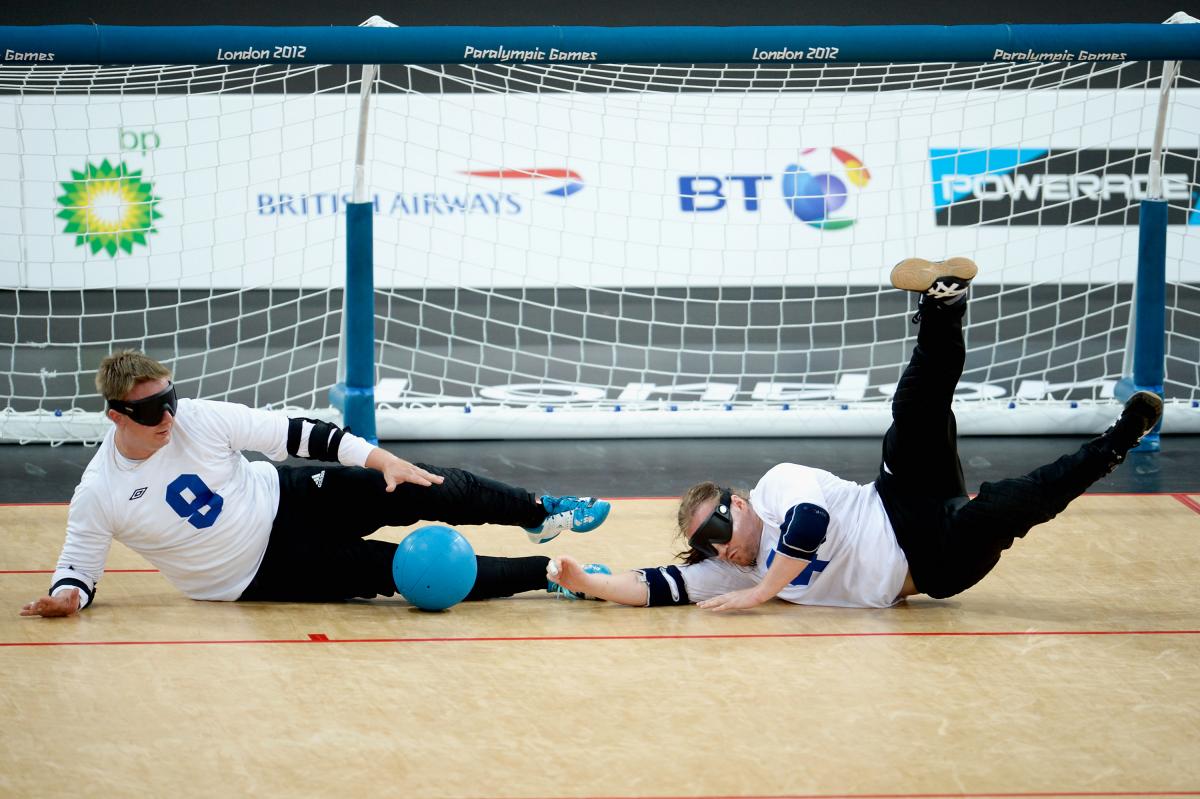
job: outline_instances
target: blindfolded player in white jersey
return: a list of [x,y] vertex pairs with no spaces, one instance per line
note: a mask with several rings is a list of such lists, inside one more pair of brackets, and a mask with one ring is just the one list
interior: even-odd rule
[[892,398],[893,423],[884,437],[880,474],[874,483],[860,486],[818,469],[783,463],[769,470],[750,493],[707,481],[693,487],[683,496],[678,515],[679,531],[690,544],[681,564],[645,568],[613,575],[584,567],[570,557],[554,558],[547,571],[552,580],[577,595],[640,606],[697,604],[715,610],[751,608],[776,596],[793,603],[851,607],[887,607],[915,593],[944,599],[972,587],[996,565],[1002,553],[1034,526],[1051,520],[1092,484],[1114,469],[1162,416],[1163,401],[1150,391],[1133,394],[1114,426],[1069,455],[1018,478],[983,483],[976,498],[968,499],[957,451],[956,425],[950,404],[965,361],[963,326],[969,284],[978,270],[966,257],[934,262],[913,258],[896,265],[891,276],[894,287],[919,293],[917,346]]
[[[384,526],[404,526],[423,520],[462,524],[504,524],[523,527],[535,544],[547,542],[566,529],[587,533],[605,521],[610,503],[589,498],[541,496],[463,470],[410,463],[332,424],[224,402],[179,399],[165,365],[130,349],[103,360],[95,380],[114,424],[87,467],[69,506],[66,538],[48,594],[23,606],[22,616],[67,616],[93,604],[112,540],[120,541],[148,559],[170,582],[192,599],[326,601],[394,594],[392,563],[397,544],[363,538]],[[482,599],[546,588],[546,557],[504,558],[477,556],[478,575],[467,599]],[[242,451],[258,451],[279,462],[290,456],[331,463],[327,465],[295,466],[247,461]]]

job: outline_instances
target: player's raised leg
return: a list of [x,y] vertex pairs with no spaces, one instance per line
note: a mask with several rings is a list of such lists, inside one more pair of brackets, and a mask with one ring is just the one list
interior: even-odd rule
[[1004,551],[1036,525],[1050,521],[1093,484],[1125,460],[1127,453],[1161,420],[1163,401],[1154,392],[1136,392],[1127,402],[1120,417],[1107,431],[1087,442],[1076,451],[1017,478],[983,483],[977,496],[949,516],[939,580],[921,587],[933,597],[951,596],[974,585],[993,568]]
[[884,438],[884,472],[903,481],[916,480],[930,493],[944,498],[965,493],[957,451],[956,424],[951,408],[954,391],[965,364],[963,324],[968,286],[979,270],[971,259],[956,257],[942,262],[916,258],[905,259],[893,268],[890,279],[895,287],[920,294],[918,314],[913,319],[919,326],[916,346],[896,388],[892,401],[893,423]]
[[891,273],[891,283],[898,289],[920,293],[922,296],[944,302],[953,302],[965,296],[970,283],[976,276],[978,271],[977,265],[971,259],[964,257],[952,257],[942,261],[932,261],[920,258],[908,258],[896,264]]

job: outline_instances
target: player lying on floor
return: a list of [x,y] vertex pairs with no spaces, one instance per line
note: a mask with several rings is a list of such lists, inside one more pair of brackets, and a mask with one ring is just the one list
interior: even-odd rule
[[[410,463],[329,423],[225,402],[178,399],[167,367],[143,354],[129,349],[103,359],[95,380],[113,424],[87,468],[70,502],[65,541],[48,595],[23,605],[21,616],[67,616],[92,605],[112,541],[119,541],[145,557],[177,588],[192,599],[321,601],[394,594],[392,565],[397,544],[363,538],[384,526],[404,526],[421,520],[463,524],[503,524],[524,527],[533,543],[545,543],[566,529],[585,533],[605,522],[610,503],[589,498],[541,496],[463,470]],[[467,599],[484,599],[546,588],[546,557],[508,558],[477,556],[477,577]],[[258,451],[279,462],[290,456],[332,463],[318,466],[296,466],[247,461],[241,451]]]
[[547,577],[574,594],[639,606],[696,604],[714,610],[748,609],[777,596],[792,603],[849,607],[888,607],[915,593],[943,599],[972,587],[995,566],[1003,552],[1035,526],[1051,520],[1096,481],[1113,470],[1162,417],[1163,400],[1148,391],[1134,394],[1113,426],[1074,452],[1018,478],[983,483],[975,499],[968,498],[957,450],[956,423],[950,404],[965,361],[963,326],[969,284],[978,269],[965,257],[933,262],[913,258],[897,264],[890,276],[895,287],[920,293],[917,344],[892,400],[893,423],[885,435],[879,476],[871,485],[858,485],[821,470],[794,464],[775,465],[749,493],[710,482],[695,485],[684,495],[678,513],[679,532],[688,542],[683,564],[646,568],[614,575],[594,565],[588,570],[569,556],[553,559]]

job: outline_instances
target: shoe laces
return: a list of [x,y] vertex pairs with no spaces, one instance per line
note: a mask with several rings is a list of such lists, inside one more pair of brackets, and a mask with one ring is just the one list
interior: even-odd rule
[[568,495],[562,496],[548,496],[543,498],[543,504],[548,514],[554,514],[572,511],[578,507],[589,504],[582,501],[579,497]]

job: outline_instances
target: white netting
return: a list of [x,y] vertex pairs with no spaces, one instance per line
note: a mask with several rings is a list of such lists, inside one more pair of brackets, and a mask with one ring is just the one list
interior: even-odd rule
[[[1144,190],[1158,97],[1159,64],[838,65],[782,67],[566,66],[384,66],[373,106],[368,168],[375,219],[380,436],[793,434],[873,431],[886,419],[886,400],[912,345],[912,298],[887,287],[887,270],[904,256],[970,255],[983,269],[973,293],[960,415],[963,430],[1093,430],[1111,416],[1111,386],[1122,375],[1137,254],[1136,208]],[[0,374],[8,396],[0,438],[96,437],[99,403],[89,384],[96,362],[115,345],[140,347],[173,366],[186,395],[322,410],[335,379],[344,263],[343,204],[350,189],[357,118],[358,68],[211,67],[24,69],[0,69],[0,161],[8,190],[0,204],[0,322],[8,331]],[[1200,399],[1200,285],[1196,198],[1200,90],[1186,72],[1172,96],[1164,169],[1172,216],[1168,241],[1167,396],[1183,409]],[[121,188],[122,203],[89,188]],[[997,410],[987,423],[970,421],[978,409]]]

